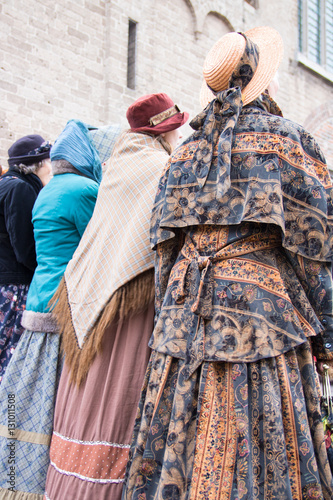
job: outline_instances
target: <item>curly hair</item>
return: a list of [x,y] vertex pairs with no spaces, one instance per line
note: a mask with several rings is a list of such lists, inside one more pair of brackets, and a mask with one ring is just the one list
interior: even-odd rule
[[45,161],[49,159],[45,159],[43,160],[42,160],[33,164],[29,165],[28,166],[22,163],[14,166],[22,173],[26,175],[29,174],[33,173],[36,174],[42,167]]

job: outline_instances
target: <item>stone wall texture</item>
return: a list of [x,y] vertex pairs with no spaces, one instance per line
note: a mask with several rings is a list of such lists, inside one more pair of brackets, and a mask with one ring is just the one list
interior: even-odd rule
[[[298,62],[298,19],[297,0],[257,0],[258,8],[254,8],[245,0],[56,0],[2,0],[0,4],[0,164],[7,166],[7,149],[14,141],[25,134],[39,133],[52,143],[70,118],[76,118],[96,126],[117,122],[126,127],[125,111],[133,100],[146,93],[166,91],[182,109],[188,111],[192,117],[200,110],[199,94],[202,81],[202,66],[206,54],[216,40],[229,31],[245,31],[255,26],[270,25],[281,33],[285,46],[284,58],[279,70],[280,89],[276,99],[285,116],[303,125],[316,136],[326,156],[329,166],[333,168],[332,130],[333,126],[333,83]],[[127,87],[127,60],[129,19],[137,24],[135,90]],[[183,130],[184,137],[191,131],[187,124]]]

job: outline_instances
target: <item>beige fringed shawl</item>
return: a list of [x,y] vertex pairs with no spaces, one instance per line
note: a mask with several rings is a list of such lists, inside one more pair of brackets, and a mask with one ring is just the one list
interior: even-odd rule
[[63,336],[62,345],[71,374],[71,380],[79,384],[84,379],[95,356],[100,349],[104,330],[111,321],[117,318],[125,318],[147,306],[154,299],[153,266],[154,256],[149,244],[149,228],[151,212],[159,178],[168,158],[168,146],[161,138],[157,139],[145,134],[125,132],[118,141],[101,184],[93,216],[72,259],[68,265],[61,283],[53,299],[54,304],[53,311]]

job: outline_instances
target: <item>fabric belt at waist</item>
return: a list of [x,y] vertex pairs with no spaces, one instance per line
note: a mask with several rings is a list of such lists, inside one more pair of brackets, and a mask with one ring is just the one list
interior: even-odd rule
[[[253,252],[275,248],[281,246],[281,239],[279,235],[270,235],[269,238],[264,238],[259,234],[230,244],[216,252],[211,253],[208,257],[200,255],[192,240],[187,238],[181,251],[181,253],[186,260],[182,267],[177,288],[172,295],[178,304],[185,301],[184,308],[184,319],[187,324],[191,324],[191,313],[196,315],[195,330],[193,329],[187,340],[185,363],[188,378],[200,365],[204,359],[205,320],[212,320],[213,304],[214,274],[214,263],[231,258],[236,258]],[[188,284],[185,290],[185,283]]]

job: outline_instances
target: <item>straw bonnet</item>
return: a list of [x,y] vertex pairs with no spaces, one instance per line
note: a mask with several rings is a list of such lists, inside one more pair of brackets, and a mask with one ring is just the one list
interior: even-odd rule
[[[225,35],[218,40],[209,52],[204,62],[203,71],[204,80],[200,94],[200,101],[203,108],[215,97],[211,89],[216,92],[228,89],[230,79],[242,56],[245,48],[246,42],[245,38],[240,33],[232,32]],[[256,45],[259,51],[259,61],[254,75],[250,81],[242,91],[242,95],[243,105],[250,103],[260,95],[268,86],[274,77],[282,59],[283,55],[283,42],[279,33],[274,29],[270,27],[257,27],[243,33]]]
[[175,105],[171,98],[166,93],[157,93],[143,96],[136,100],[127,110],[126,116],[132,131],[152,134],[157,135],[176,129],[183,125],[188,120],[189,114],[186,112],[181,112],[177,105]]

